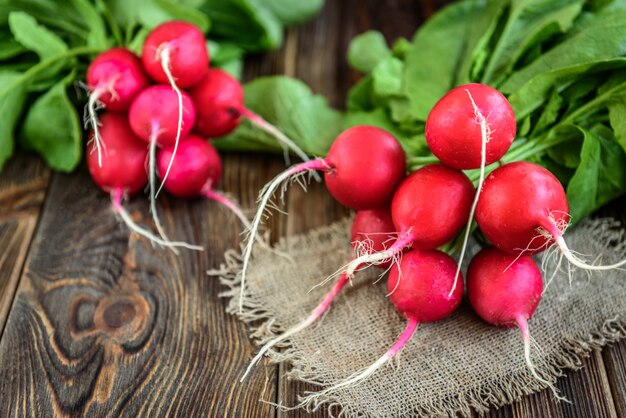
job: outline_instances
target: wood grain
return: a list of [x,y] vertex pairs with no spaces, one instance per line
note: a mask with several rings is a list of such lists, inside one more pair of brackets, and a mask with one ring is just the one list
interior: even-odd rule
[[1,336],[15,293],[44,199],[49,180],[49,170],[36,158],[23,154],[19,154],[7,163],[0,178],[0,247],[1,251],[0,256],[0,336]]

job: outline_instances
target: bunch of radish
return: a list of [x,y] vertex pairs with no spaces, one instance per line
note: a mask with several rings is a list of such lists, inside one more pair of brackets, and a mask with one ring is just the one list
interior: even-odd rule
[[[614,269],[624,265],[626,261],[606,266],[585,264],[569,250],[562,235],[570,220],[565,192],[560,182],[545,168],[529,162],[517,162],[501,165],[485,177],[487,166],[497,162],[505,155],[515,138],[516,122],[512,107],[501,93],[487,85],[469,84],[452,89],[432,109],[426,123],[426,139],[432,152],[443,163],[424,166],[403,179],[395,170],[405,167],[398,152],[388,153],[398,143],[389,134],[376,128],[362,126],[348,129],[335,140],[327,157],[295,166],[275,178],[261,193],[259,209],[253,223],[253,233],[273,192],[286,180],[309,170],[323,170],[329,192],[341,203],[358,211],[355,223],[365,234],[385,232],[385,241],[368,247],[335,273],[338,280],[333,289],[307,319],[267,343],[253,360],[246,373],[274,345],[308,326],[327,309],[332,299],[359,270],[374,265],[391,268],[388,278],[389,296],[397,311],[407,319],[407,326],[394,345],[371,366],[328,388],[304,399],[303,405],[315,398],[362,381],[390,360],[409,341],[419,323],[436,321],[449,317],[459,305],[463,295],[463,279],[460,268],[474,218],[483,234],[493,244],[472,258],[467,275],[467,291],[470,303],[483,320],[498,327],[520,327],[523,341],[526,363],[532,375],[559,395],[553,385],[537,373],[531,360],[528,321],[539,304],[543,290],[542,274],[531,256],[555,244],[564,256],[576,267],[592,270]],[[358,224],[363,209],[381,208],[390,202],[390,223],[378,230]],[[459,263],[438,248],[454,239],[465,228]],[[244,295],[245,278],[253,242],[250,238],[243,254],[241,300]],[[480,169],[480,176],[476,189],[462,170]]]
[[[87,71],[87,85],[90,91],[86,119],[91,127],[87,163],[94,182],[104,191],[111,194],[114,208],[131,229],[156,243],[171,247],[182,246],[199,249],[183,243],[169,241],[160,223],[156,209],[156,197],[162,187],[176,197],[204,196],[224,204],[248,226],[248,222],[235,204],[214,189],[221,177],[222,165],[217,150],[204,138],[219,138],[231,132],[246,118],[255,125],[275,136],[282,145],[308,161],[306,154],[291,140],[259,116],[245,107],[243,89],[237,80],[222,70],[209,67],[210,60],[205,37],[199,29],[190,23],[179,21],[170,21],[157,26],[147,35],[140,58],[125,48],[113,48],[102,53],[93,60]],[[149,183],[152,216],[160,237],[134,223],[121,204],[123,197],[132,195],[143,189]],[[161,182],[160,188],[155,187],[157,176]]]

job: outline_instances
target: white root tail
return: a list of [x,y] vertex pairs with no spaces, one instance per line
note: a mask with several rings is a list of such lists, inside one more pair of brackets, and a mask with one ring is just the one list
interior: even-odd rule
[[239,308],[239,312],[243,312],[243,304],[245,293],[246,277],[252,252],[253,245],[255,241],[254,237],[256,237],[267,206],[275,190],[285,181],[297,174],[314,170],[324,170],[328,168],[328,164],[323,159],[315,159],[291,167],[277,176],[261,190],[259,197],[259,205],[248,232],[247,242],[242,255],[243,259],[241,274]]
[[521,332],[524,345],[524,349],[525,359],[527,366],[532,375],[540,382],[547,386],[553,393],[556,399],[562,401],[569,402],[565,397],[561,396],[558,390],[553,383],[546,380],[539,375],[536,370],[534,365],[531,360],[531,342],[530,335],[528,329],[527,319],[522,315],[517,315],[516,321]]
[[87,107],[88,113],[88,121],[91,126],[93,130],[93,136],[92,140],[94,141],[98,157],[98,166],[102,168],[102,162],[103,144],[101,140],[99,126],[100,128],[100,123],[97,116],[97,110],[100,105],[99,103],[99,99],[101,96],[107,89],[103,87],[95,89],[89,96]]
[[470,92],[466,89],[468,95],[473,107],[476,120],[479,124],[481,129],[481,159],[479,179],[474,199],[470,211],[466,229],[464,235],[463,242],[452,287],[447,297],[451,297],[455,290],[457,285],[461,270],[463,261],[466,251],[471,231],[471,227],[477,205],[484,181],[486,161],[486,146],[490,138],[491,130],[488,124],[487,119],[482,113],[476,104]]
[[320,318],[325,311],[329,308],[332,302],[345,286],[348,282],[348,277],[344,274],[337,282],[333,288],[324,298],[305,320],[288,329],[287,331],[269,341],[260,349],[258,354],[253,358],[240,380],[241,383],[254,367],[269,350],[277,344],[283,341],[305,329],[311,325]]
[[371,365],[362,371],[354,374],[347,379],[341,382],[319,392],[310,394],[303,399],[299,406],[305,406],[321,396],[325,396],[338,390],[344,388],[360,383],[371,376],[397,354],[406,344],[412,336],[417,328],[419,322],[414,318],[410,318],[406,327],[396,342],[387,352]]
[[177,130],[175,142],[171,157],[164,175],[155,196],[159,194],[162,189],[169,174],[176,154],[182,132],[183,118],[183,97],[181,91],[177,85],[170,69],[170,52],[166,44],[165,44],[157,50],[157,58],[161,61],[162,68],[167,77],[171,87],[177,95],[178,105],[178,115]]
[[138,225],[131,217],[121,203],[122,199],[122,191],[118,189],[112,193],[112,203],[115,211],[122,219],[131,231],[148,239],[150,242],[170,249],[176,253],[175,248],[180,247],[186,248],[191,250],[202,251],[205,249],[201,246],[191,245],[185,242],[171,241],[167,241],[162,239],[146,229]]

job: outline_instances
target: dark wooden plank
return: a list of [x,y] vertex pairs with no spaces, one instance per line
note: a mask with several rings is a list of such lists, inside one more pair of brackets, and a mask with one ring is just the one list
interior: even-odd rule
[[622,341],[603,350],[603,359],[606,366],[607,374],[618,417],[626,417],[626,339]]
[[2,252],[0,256],[0,336],[2,334],[8,313],[10,309],[31,240],[35,229],[50,177],[49,171],[39,159],[23,154],[19,154],[8,162],[0,176],[0,248]]
[[[122,416],[167,416],[176,414],[206,416],[272,416],[274,411],[258,399],[275,400],[275,384],[269,384],[264,393],[265,373],[255,373],[244,385],[237,382],[240,372],[253,351],[243,324],[225,312],[225,301],[216,296],[222,289],[217,280],[206,276],[205,271],[218,265],[225,250],[238,245],[241,226],[234,217],[215,202],[163,200],[163,222],[173,238],[202,243],[208,250],[204,252],[183,251],[178,257],[167,251],[154,249],[143,240],[129,234],[112,212],[107,198],[92,185],[83,169],[78,175],[55,175],[41,221],[0,347],[0,364],[7,365],[0,373],[0,416],[21,415],[44,416],[52,415]],[[255,191],[272,175],[276,167],[250,156],[238,156],[239,163],[226,165],[225,185],[234,185],[243,177],[255,172],[256,177],[245,180]],[[148,223],[146,203],[137,199],[129,206],[134,217]],[[274,370],[269,371],[269,382],[275,382]]]

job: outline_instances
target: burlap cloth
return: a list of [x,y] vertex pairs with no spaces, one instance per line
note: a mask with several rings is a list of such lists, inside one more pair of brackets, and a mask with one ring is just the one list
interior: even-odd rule
[[[448,320],[420,325],[412,339],[392,363],[379,370],[374,376],[348,389],[343,389],[304,406],[310,410],[326,406],[334,416],[395,417],[469,415],[472,408],[480,413],[491,407],[504,405],[545,387],[529,373],[524,361],[523,346],[518,329],[498,329],[481,322],[465,300],[456,313]],[[249,324],[254,339],[259,345],[305,318],[333,284],[310,290],[347,261],[352,255],[349,244],[350,219],[302,235],[281,240],[276,246],[298,261],[292,262],[257,246],[250,269],[243,313],[238,313],[240,257],[236,251],[228,252],[220,273],[221,280],[229,288],[223,295],[230,298],[228,310]],[[270,352],[272,361],[288,361],[293,367],[289,375],[294,378],[327,386],[340,381],[371,364],[385,352],[404,328],[405,320],[397,314],[386,296],[385,279],[373,284],[380,271],[370,269],[357,275],[354,285],[342,293],[319,323],[290,338],[279,350]],[[626,272],[619,270],[590,274],[570,269],[564,261],[561,269],[550,283],[535,314],[529,323],[530,332],[536,343],[531,355],[540,374],[552,382],[566,369],[580,367],[582,358],[595,349],[626,336]],[[626,242],[623,237],[624,230],[607,220],[587,221],[567,231],[566,239],[570,246],[597,262],[615,262],[626,254]],[[555,270],[557,256],[539,256],[549,273]]]

